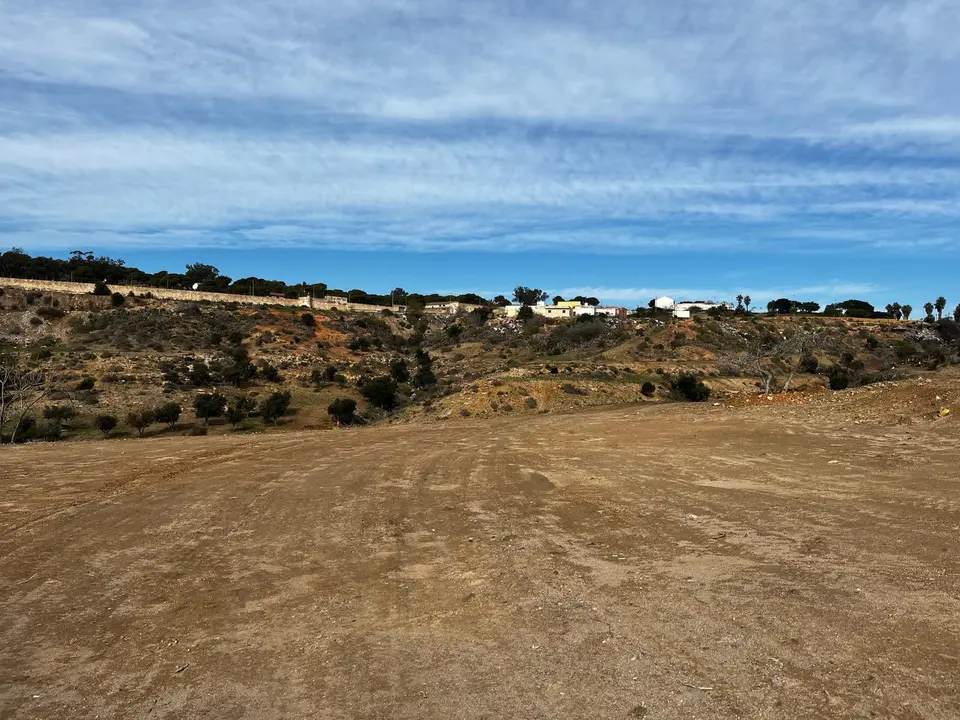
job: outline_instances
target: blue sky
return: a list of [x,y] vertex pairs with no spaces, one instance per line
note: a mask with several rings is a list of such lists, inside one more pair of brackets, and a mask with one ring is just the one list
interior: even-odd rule
[[297,0],[5,0],[0,15],[0,246],[63,255],[76,248],[119,256],[150,271],[204,260],[235,277],[253,274],[368,289],[499,293],[523,283],[563,294],[583,292],[628,305],[665,293],[684,298],[730,298],[741,291],[762,302],[783,295],[826,302],[850,297],[921,304],[943,293],[952,305],[960,300],[960,86],[960,17],[954,0],[739,0],[609,1]]

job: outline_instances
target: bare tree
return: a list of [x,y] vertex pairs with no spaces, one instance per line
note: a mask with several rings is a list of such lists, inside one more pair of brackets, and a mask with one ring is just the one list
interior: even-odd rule
[[23,365],[18,355],[9,352],[0,355],[0,431],[10,423],[13,423],[9,438],[9,443],[14,443],[21,424],[28,413],[53,390],[46,385],[46,378],[41,370],[28,368]]
[[746,372],[757,375],[761,379],[764,395],[777,391],[777,381],[785,366],[789,366],[789,373],[779,392],[788,391],[805,355],[818,346],[822,339],[822,332],[799,329],[790,335],[762,334],[758,336],[746,334],[738,334],[742,346],[741,350],[729,358],[730,363]]

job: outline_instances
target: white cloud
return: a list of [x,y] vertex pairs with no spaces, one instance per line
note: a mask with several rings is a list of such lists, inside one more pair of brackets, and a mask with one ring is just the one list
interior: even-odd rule
[[[838,238],[890,248],[940,242],[960,189],[954,150],[960,150],[960,97],[948,91],[960,65],[956,47],[960,18],[947,0],[835,2],[712,2],[520,4],[489,0],[322,0],[312,3],[240,0],[180,0],[152,5],[69,0],[7,0],[0,30],[0,242],[63,248],[92,232],[101,244],[348,246],[359,248],[510,250],[551,247],[609,252],[668,251],[690,247],[763,249],[807,229],[805,249],[835,251]],[[868,220],[881,215],[892,227],[880,230]]]

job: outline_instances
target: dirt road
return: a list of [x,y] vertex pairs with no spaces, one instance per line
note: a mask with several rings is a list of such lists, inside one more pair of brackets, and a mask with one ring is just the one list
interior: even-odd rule
[[743,412],[690,406],[316,433],[102,442],[0,449],[0,716],[23,718],[639,718],[960,717],[960,447],[954,427],[943,424],[905,429],[772,421]]

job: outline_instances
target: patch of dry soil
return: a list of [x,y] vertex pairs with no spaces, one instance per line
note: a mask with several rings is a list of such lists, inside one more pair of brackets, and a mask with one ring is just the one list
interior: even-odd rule
[[960,455],[956,425],[929,423],[903,429],[861,425],[837,432],[826,418],[805,415],[784,426],[753,409],[654,407],[430,425],[245,437],[175,438],[0,449],[0,716],[23,718],[734,718],[960,717]]

